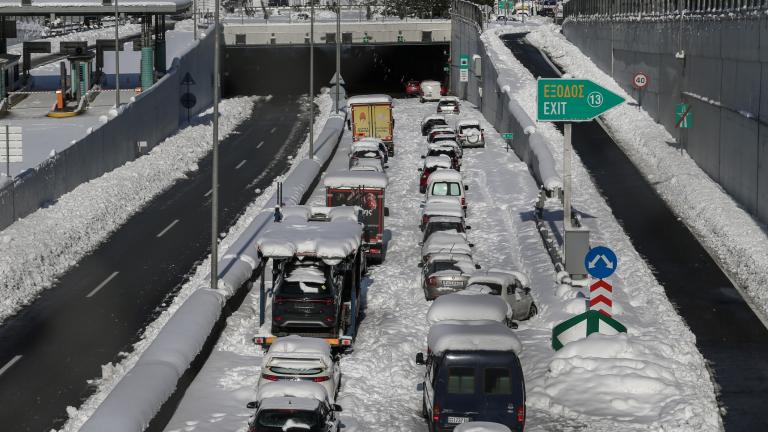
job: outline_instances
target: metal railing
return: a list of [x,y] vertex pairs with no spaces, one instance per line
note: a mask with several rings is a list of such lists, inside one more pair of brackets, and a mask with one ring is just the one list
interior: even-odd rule
[[473,24],[477,27],[478,31],[482,31],[484,27],[484,15],[478,4],[463,0],[453,0],[451,8],[451,15],[452,19],[458,19]]
[[687,14],[700,15],[731,13],[746,13],[768,9],[768,0],[572,0],[564,4],[564,16],[592,16],[596,15],[609,16],[629,16],[646,15],[655,16]]

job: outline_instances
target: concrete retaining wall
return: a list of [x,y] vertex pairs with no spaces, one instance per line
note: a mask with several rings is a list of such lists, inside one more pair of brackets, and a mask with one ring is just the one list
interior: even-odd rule
[[[642,99],[642,106],[674,136],[679,137],[690,155],[707,174],[721,185],[738,202],[762,222],[768,222],[768,142],[768,16],[742,16],[737,14],[726,18],[686,18],[681,22],[679,18],[648,20],[612,20],[581,17],[567,20],[562,27],[564,35],[594,61],[605,72],[611,75],[628,92],[636,94],[631,85],[632,75],[641,71],[651,76],[651,82]],[[681,102],[690,103],[693,116],[691,129],[682,132],[675,128],[675,106]],[[674,54],[682,50],[686,53],[684,60],[676,58]]]
[[95,178],[140,156],[138,143],[143,141],[147,143],[146,151],[174,133],[187,122],[188,111],[179,103],[181,96],[188,88],[181,83],[189,72],[196,84],[188,86],[197,99],[197,103],[188,113],[192,117],[212,105],[212,81],[213,31],[179,58],[175,59],[168,73],[152,87],[136,97],[134,102],[128,104],[120,115],[96,128],[91,133],[28,173],[15,178],[13,183],[0,190],[0,229],[4,229],[17,219],[23,217],[52,202],[81,184]]

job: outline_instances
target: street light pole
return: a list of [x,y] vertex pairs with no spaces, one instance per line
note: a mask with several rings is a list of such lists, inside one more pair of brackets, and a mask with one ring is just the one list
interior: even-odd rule
[[119,62],[120,47],[119,42],[119,29],[118,27],[119,23],[118,0],[114,0],[115,12],[115,78],[116,82],[115,101],[115,106],[116,110],[119,110],[120,103]]
[[197,30],[197,0],[193,0],[193,10],[192,14],[193,24],[193,39],[196,40],[198,39]]
[[310,106],[309,113],[309,158],[312,159],[314,158],[314,100],[314,0],[310,0],[310,74],[309,79],[310,83],[309,96],[309,102]]
[[219,139],[218,132],[220,77],[219,63],[220,51],[220,44],[219,11],[220,7],[219,0],[215,0],[214,21],[214,60],[213,83],[213,97],[212,158],[212,190],[211,213],[212,224],[211,229],[211,262],[210,281],[211,289],[217,289],[218,281],[218,165],[219,161],[218,148]]
[[338,115],[340,109],[339,105],[340,99],[340,64],[341,39],[340,14],[341,13],[340,0],[336,0],[337,10],[336,35],[336,79],[335,110]]

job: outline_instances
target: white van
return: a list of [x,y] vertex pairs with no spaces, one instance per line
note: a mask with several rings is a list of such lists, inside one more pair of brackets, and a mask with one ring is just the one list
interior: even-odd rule
[[461,174],[455,170],[447,169],[438,169],[430,175],[426,192],[426,203],[441,202],[458,202],[465,211],[467,207],[465,196],[465,192],[469,188],[463,184],[463,180]]
[[420,88],[420,102],[433,101],[438,101],[441,97],[441,83],[437,81],[431,80],[421,81]]

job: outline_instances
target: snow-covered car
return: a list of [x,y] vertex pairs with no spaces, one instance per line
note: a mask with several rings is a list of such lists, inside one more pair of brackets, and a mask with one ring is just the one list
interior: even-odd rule
[[426,241],[421,242],[421,251],[422,261],[427,261],[430,256],[439,253],[455,253],[471,255],[474,245],[468,242],[465,234],[461,234],[456,232],[442,231],[438,231],[428,237]]
[[427,322],[431,325],[439,322],[450,321],[476,321],[480,319],[487,321],[493,321],[505,324],[509,323],[509,307],[502,299],[496,296],[479,294],[480,295],[467,295],[466,289],[455,293],[446,294],[438,298],[431,304],[427,313]]
[[431,325],[427,339],[428,352],[426,357],[423,352],[416,355],[416,363],[426,367],[422,388],[422,413],[426,420],[430,431],[454,431],[457,425],[478,421],[499,423],[516,432],[524,431],[526,408],[526,395],[524,378],[518,355],[522,349],[522,345],[516,335],[504,324],[494,321],[464,321],[448,320]]
[[425,157],[423,166],[417,169],[420,173],[419,182],[419,189],[420,193],[425,193],[428,182],[428,179],[432,172],[438,169],[453,169],[453,161],[451,157],[445,154],[441,154],[436,156],[431,156]]
[[361,137],[358,141],[353,143],[350,147],[351,151],[350,153],[356,149],[363,149],[361,146],[365,144],[373,144],[377,146],[379,150],[382,154],[384,158],[384,163],[388,162],[388,151],[386,145],[383,140],[373,137]]
[[472,273],[481,267],[475,263],[470,255],[458,253],[437,253],[430,256],[426,263],[418,263],[422,268],[422,287],[426,300],[433,300],[441,295],[463,290],[466,286],[468,280]]
[[428,131],[427,138],[427,142],[430,143],[434,141],[436,136],[440,135],[444,135],[446,134],[452,136],[455,140],[455,131],[450,126],[444,125],[437,125],[432,128]]
[[341,381],[341,374],[339,366],[332,356],[330,344],[321,339],[292,335],[279,338],[275,340],[264,357],[262,363],[261,375],[258,383],[259,387],[272,382],[303,381],[318,383],[324,387],[331,401],[335,400]]
[[249,423],[249,432],[273,432],[296,431],[319,432],[337,432],[341,428],[337,412],[343,411],[339,405],[331,403],[324,387],[318,383],[301,381],[295,382],[288,381],[268,383],[258,388],[257,400],[248,403],[247,408],[256,410]]
[[356,164],[358,160],[365,159],[375,159],[380,161],[383,167],[384,166],[385,154],[381,152],[375,143],[367,142],[360,143],[355,143],[354,147],[351,150],[349,156],[349,168]]
[[471,230],[471,226],[465,225],[464,219],[460,217],[446,216],[437,216],[429,219],[424,228],[423,231],[422,243],[424,243],[429,239],[431,235],[440,232],[447,232],[454,233],[467,239],[467,230]]
[[454,96],[442,96],[438,101],[436,111],[439,114],[460,114],[460,102],[458,97]]
[[443,115],[439,114],[432,114],[423,118],[421,124],[421,131],[423,136],[426,136],[428,132],[432,129],[437,126],[448,126],[447,121]]
[[512,319],[517,320],[526,320],[537,314],[538,310],[531,293],[531,289],[528,285],[527,278],[522,274],[518,272],[511,272],[492,269],[487,271],[475,272],[469,280],[467,289],[472,289],[476,286],[480,289],[483,287],[488,287],[491,294],[499,296],[509,304],[512,314]]
[[441,97],[441,84],[439,81],[429,80],[425,80],[420,83],[420,102],[439,101]]
[[471,147],[485,147],[484,132],[478,120],[472,119],[464,119],[456,123],[456,133],[458,140],[462,147],[466,148]]
[[465,192],[469,188],[464,184],[460,173],[454,170],[438,169],[430,175],[426,192],[426,202],[447,202],[452,201],[459,202],[463,209],[467,210],[467,205]]
[[464,423],[458,425],[452,432],[513,432],[507,426],[497,423],[493,422],[475,421]]
[[320,259],[295,259],[286,264],[285,271],[277,278],[272,309],[272,333],[276,336],[286,336],[290,334],[303,334],[309,331],[330,337],[338,336],[341,322],[343,279],[339,273],[335,272],[333,267],[326,264]]
[[438,201],[433,201],[431,202],[427,202],[423,204],[420,214],[420,229],[424,230],[429,221],[436,217],[451,217],[464,218],[464,211],[459,202],[455,201],[448,201],[444,202]]
[[427,152],[420,157],[425,160],[431,157],[436,157],[445,156],[451,160],[451,164],[449,168],[458,172],[461,168],[462,162],[458,148],[448,145],[439,145],[441,144],[433,145],[428,145]]
[[454,135],[449,136],[446,134],[444,135],[438,135],[432,142],[427,144],[427,148],[430,149],[438,147],[450,147],[454,149],[459,159],[463,158],[463,150],[460,144],[456,140]]
[[361,171],[380,172],[384,172],[384,168],[380,159],[374,159],[365,158],[361,159],[356,159],[349,168],[350,171]]

